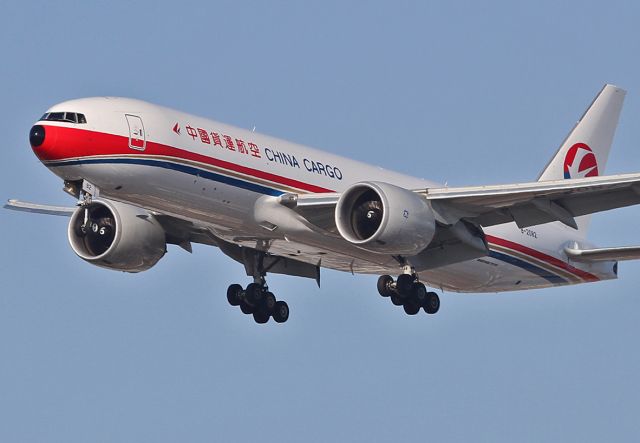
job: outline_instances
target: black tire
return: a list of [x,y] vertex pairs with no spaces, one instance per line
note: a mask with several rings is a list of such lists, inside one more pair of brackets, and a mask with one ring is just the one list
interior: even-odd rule
[[413,285],[412,290],[412,295],[418,302],[420,306],[424,306],[426,302],[427,296],[427,290],[424,284],[419,282],[415,282]]
[[390,298],[392,303],[396,306],[400,306],[403,305],[404,301],[404,298],[399,295],[395,294],[391,294]]
[[276,299],[274,294],[270,292],[267,292],[264,296],[264,297],[261,304],[262,308],[265,312],[270,313],[272,312],[274,308],[276,303]]
[[409,315],[415,315],[419,312],[420,308],[420,305],[417,300],[411,298],[404,303],[403,306],[405,313]]
[[283,301],[277,301],[275,304],[272,315],[274,319],[277,323],[283,323],[287,321],[289,317],[289,309],[287,303]]
[[262,299],[264,295],[263,288],[262,286],[256,283],[252,283],[247,286],[246,292],[245,290],[247,301],[253,305],[257,305]]
[[253,313],[253,317],[255,322],[259,324],[264,324],[268,322],[270,317],[269,313],[262,311],[264,310],[260,310],[258,311]]
[[393,279],[391,276],[387,275],[383,275],[379,277],[377,284],[377,288],[380,295],[384,297],[387,297],[391,295],[392,291],[389,284],[393,283]]
[[254,308],[246,303],[245,301],[241,301],[240,306],[241,311],[245,314],[251,314],[254,312]]
[[396,284],[396,291],[405,296],[411,293],[414,281],[414,276],[407,274],[403,274],[398,277]]
[[438,312],[440,305],[440,300],[438,296],[435,292],[428,292],[426,300],[423,306],[424,310],[427,314],[434,314]]
[[227,292],[227,299],[230,305],[233,306],[237,306],[239,305],[241,300],[240,296],[243,290],[241,285],[237,284],[233,284],[228,287]]

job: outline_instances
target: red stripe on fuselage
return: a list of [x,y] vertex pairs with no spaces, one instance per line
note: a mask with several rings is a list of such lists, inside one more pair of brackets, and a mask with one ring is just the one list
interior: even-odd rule
[[147,141],[145,151],[131,150],[128,137],[95,131],[58,126],[47,126],[45,128],[45,142],[33,150],[41,161],[56,161],[71,159],[79,159],[99,155],[126,155],[135,154],[173,157],[179,159],[194,161],[255,177],[261,179],[314,193],[335,192],[332,190],[293,179],[208,156],[191,152],[183,149],[154,142]]
[[592,274],[574,267],[556,258],[520,244],[514,242],[489,235],[484,236],[488,242],[520,252],[557,267],[565,270],[580,277],[588,282],[599,281],[599,278]]

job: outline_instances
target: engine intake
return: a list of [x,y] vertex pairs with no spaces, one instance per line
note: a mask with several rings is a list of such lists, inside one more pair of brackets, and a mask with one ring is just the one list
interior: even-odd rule
[[166,238],[164,230],[158,221],[142,208],[114,201],[103,199],[93,199],[91,203],[76,210],[71,218],[68,229],[68,238],[73,251],[82,259],[92,264],[109,269],[130,272],[139,272],[147,270],[156,264],[163,256],[166,250]]
[[428,246],[435,234],[436,226],[435,217],[431,208],[425,199],[409,190],[383,182],[360,182],[347,189],[340,198],[336,206],[335,219],[339,233],[349,242],[371,252],[398,255],[412,256],[417,254]]

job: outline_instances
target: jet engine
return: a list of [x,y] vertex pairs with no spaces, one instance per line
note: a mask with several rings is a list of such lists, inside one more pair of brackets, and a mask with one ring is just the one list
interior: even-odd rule
[[68,238],[73,251],[82,259],[92,264],[109,269],[130,272],[139,272],[147,270],[156,264],[163,256],[166,251],[166,243],[165,232],[159,222],[153,216],[143,209],[135,206],[105,199],[93,199],[89,204],[77,209],[72,216],[68,228]]
[[370,252],[397,255],[414,256],[427,247],[434,237],[436,229],[435,215],[427,201],[422,197],[409,190],[382,182],[362,182],[351,186],[341,196],[336,206],[335,219],[338,230],[342,237],[353,244]]

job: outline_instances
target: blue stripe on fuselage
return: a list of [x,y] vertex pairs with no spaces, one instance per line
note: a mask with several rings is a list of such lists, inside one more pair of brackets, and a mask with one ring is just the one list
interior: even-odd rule
[[166,161],[148,159],[132,158],[108,158],[106,159],[83,159],[58,162],[54,161],[46,163],[46,166],[56,167],[59,166],[70,166],[88,164],[130,164],[156,167],[173,170],[191,175],[200,177],[248,190],[254,192],[267,195],[276,196],[283,195],[283,191],[254,183],[212,172],[195,167],[182,164],[178,164]]
[[539,276],[540,277],[554,284],[565,284],[569,282],[567,280],[542,268],[520,259],[497,251],[491,250],[488,256],[521,268]]

